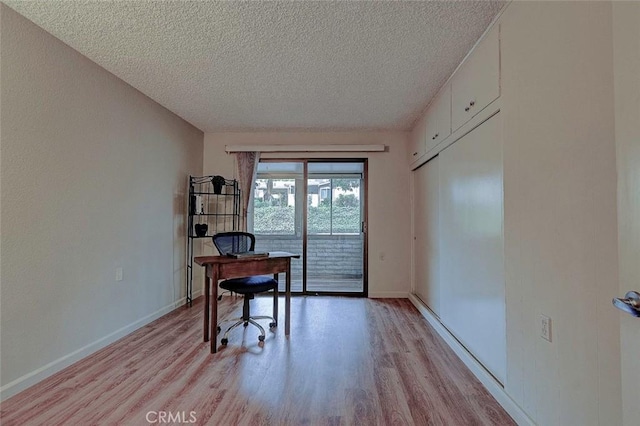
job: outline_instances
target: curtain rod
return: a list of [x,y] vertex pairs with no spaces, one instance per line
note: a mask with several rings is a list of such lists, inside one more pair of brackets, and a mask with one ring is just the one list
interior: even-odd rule
[[281,145],[226,145],[225,148],[226,152],[230,153],[237,152],[251,152],[255,151],[260,152],[385,152],[386,146],[382,144],[372,144],[366,145],[362,144],[344,145],[289,145],[283,144]]

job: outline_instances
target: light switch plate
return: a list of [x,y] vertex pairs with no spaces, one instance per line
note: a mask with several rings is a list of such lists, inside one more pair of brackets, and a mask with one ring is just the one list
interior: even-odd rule
[[550,342],[552,341],[552,325],[551,318],[548,317],[544,315],[540,315],[540,333],[541,337]]

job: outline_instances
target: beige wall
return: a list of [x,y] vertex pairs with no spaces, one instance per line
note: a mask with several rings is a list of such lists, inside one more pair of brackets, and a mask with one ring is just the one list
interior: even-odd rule
[[[610,3],[580,2],[513,2],[501,18],[502,95],[504,119],[505,261],[507,299],[507,392],[538,425],[621,425],[619,317],[610,300],[618,293],[616,193],[612,51],[612,16]],[[552,317],[553,343],[540,338],[540,314]]]
[[[184,201],[187,175],[202,173],[203,133],[1,4],[1,22],[1,227],[1,379],[3,398],[46,376],[172,309],[184,295]],[[123,267],[124,281],[115,282],[115,268]]]
[[339,154],[321,153],[264,154],[263,157],[280,158],[368,157],[369,185],[368,194],[369,228],[369,250],[368,263],[369,271],[369,296],[374,297],[407,297],[410,287],[410,213],[409,172],[406,162],[408,133],[397,132],[265,132],[263,133],[205,133],[204,160],[204,174],[220,174],[226,177],[235,177],[235,163],[234,156],[225,152],[225,145],[277,145],[384,144],[388,146],[388,152],[364,153],[343,153]]
[[[640,250],[640,68],[640,2],[615,2],[613,6],[615,106],[616,115],[615,120],[618,173],[618,202],[620,285],[618,297],[622,297],[628,290],[640,291],[640,265],[638,257]],[[622,377],[623,390],[624,426],[637,425],[640,417],[640,320],[629,315],[619,313],[621,325]]]

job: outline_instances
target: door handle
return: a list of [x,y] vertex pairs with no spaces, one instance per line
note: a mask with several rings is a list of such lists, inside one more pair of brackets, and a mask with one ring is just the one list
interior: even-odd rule
[[634,291],[630,291],[626,293],[625,298],[614,298],[612,301],[614,306],[619,309],[635,317],[640,317],[640,293]]

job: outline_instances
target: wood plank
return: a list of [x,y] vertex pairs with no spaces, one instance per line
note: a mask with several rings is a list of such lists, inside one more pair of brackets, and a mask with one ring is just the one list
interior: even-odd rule
[[[283,327],[269,333],[263,347],[258,346],[258,331],[252,327],[233,331],[227,347],[212,355],[201,337],[203,298],[197,298],[192,308],[180,308],[2,403],[0,410],[0,421],[3,425],[122,424],[147,424],[145,417],[149,411],[163,411],[188,416],[194,412],[196,424],[315,425],[342,425],[357,424],[512,425],[513,421],[450,350],[407,299],[363,299],[344,297],[294,297],[292,301],[291,336],[285,339]],[[241,297],[224,297],[220,304],[220,318],[240,316],[242,305]],[[252,300],[252,312],[271,312],[273,299],[268,295]]]

